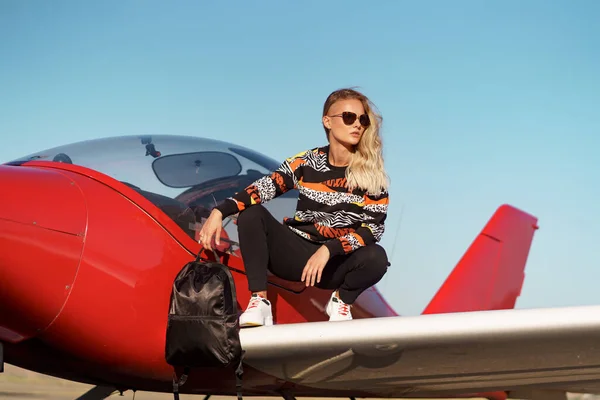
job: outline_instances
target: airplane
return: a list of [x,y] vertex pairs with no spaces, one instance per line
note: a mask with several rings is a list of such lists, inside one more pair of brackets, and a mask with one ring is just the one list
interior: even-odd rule
[[[110,137],[73,143],[42,151],[0,164],[0,372],[4,362],[58,378],[97,385],[81,398],[101,399],[126,390],[172,393],[173,371],[164,358],[167,316],[173,280],[184,265],[205,251],[197,241],[201,224],[215,205],[279,166],[278,162],[249,148],[222,141],[190,136],[155,135]],[[600,310],[597,306],[514,310],[525,276],[524,271],[538,221],[536,217],[505,203],[496,210],[448,276],[420,316],[400,316],[374,286],[362,294],[353,306],[353,321],[329,322],[324,310],[330,292],[269,276],[269,294],[273,307],[275,325],[240,330],[240,340],[244,351],[243,396],[322,397],[414,398],[419,397],[483,397],[500,400],[519,393],[520,398],[545,399],[568,392],[600,393]],[[225,220],[217,257],[232,270],[240,309],[249,301],[245,271],[237,240],[235,216]],[[236,395],[235,374],[221,368],[193,372],[179,393],[210,395]],[[294,189],[264,205],[280,220],[294,212],[298,193]],[[432,231],[432,251],[440,238]]]

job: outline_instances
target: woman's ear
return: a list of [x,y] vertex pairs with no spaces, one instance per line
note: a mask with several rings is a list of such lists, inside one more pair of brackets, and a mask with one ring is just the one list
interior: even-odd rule
[[331,129],[331,121],[329,117],[327,116],[323,116],[322,118],[322,122],[326,129]]

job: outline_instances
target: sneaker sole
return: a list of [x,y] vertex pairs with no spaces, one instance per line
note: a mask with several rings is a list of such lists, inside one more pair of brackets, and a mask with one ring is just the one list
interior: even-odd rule
[[264,323],[255,322],[251,321],[240,322],[240,328],[249,327],[269,326],[273,326],[272,318],[266,318],[264,322]]
[[262,324],[256,323],[243,323],[245,324],[240,324],[240,328],[256,327],[263,326]]

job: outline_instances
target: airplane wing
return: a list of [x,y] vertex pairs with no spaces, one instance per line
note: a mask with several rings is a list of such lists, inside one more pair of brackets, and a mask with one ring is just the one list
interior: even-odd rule
[[600,393],[600,305],[560,308],[486,311],[366,319],[340,322],[317,322],[242,329],[240,335],[242,345],[246,352],[245,360],[248,366],[299,386],[317,389],[314,394],[330,391],[361,397],[450,397],[457,394],[540,389],[565,392]]

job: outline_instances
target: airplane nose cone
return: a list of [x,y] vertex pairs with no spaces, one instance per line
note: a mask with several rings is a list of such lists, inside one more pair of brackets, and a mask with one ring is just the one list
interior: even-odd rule
[[0,165],[0,185],[2,192],[0,199],[0,341],[17,342],[36,335],[46,329],[59,314],[68,297],[75,279],[83,247],[87,220],[87,212],[83,195],[76,184],[58,170],[19,166]]

